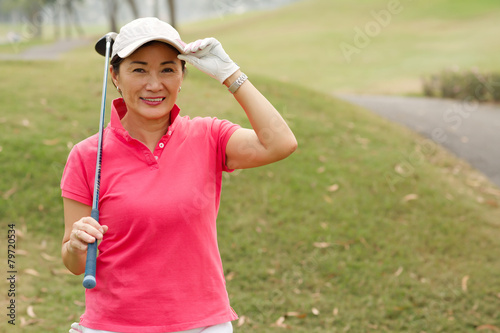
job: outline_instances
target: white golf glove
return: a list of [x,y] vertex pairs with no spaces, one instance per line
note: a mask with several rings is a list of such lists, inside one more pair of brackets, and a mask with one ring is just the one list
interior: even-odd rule
[[82,333],[83,331],[82,327],[81,327],[78,322],[77,324],[76,322],[71,325],[71,330],[70,328],[69,333]]
[[240,68],[237,64],[233,62],[224,50],[220,42],[214,38],[206,38],[204,39],[195,41],[186,45],[184,49],[184,53],[178,55],[178,58],[189,63],[210,76],[216,79],[222,84],[227,78],[233,74]]

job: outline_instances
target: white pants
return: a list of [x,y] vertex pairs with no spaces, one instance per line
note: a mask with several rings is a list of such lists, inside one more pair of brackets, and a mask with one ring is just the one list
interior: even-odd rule
[[[231,322],[227,322],[225,323],[212,326],[199,328],[184,331],[174,332],[170,333],[233,333],[233,328]],[[75,324],[71,325],[72,329],[68,332],[95,333],[118,333],[120,332],[115,332],[99,330],[95,330],[82,326],[77,323],[73,323]]]

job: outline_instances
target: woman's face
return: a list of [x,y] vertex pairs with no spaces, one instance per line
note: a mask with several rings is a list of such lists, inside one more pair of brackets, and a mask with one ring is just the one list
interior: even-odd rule
[[125,102],[127,106],[128,111],[145,118],[147,120],[158,120],[168,116],[176,101],[183,79],[183,70],[181,61],[177,57],[178,53],[166,44],[161,42],[156,42],[140,48],[122,61],[117,74],[111,66],[112,77],[115,84],[120,89]]

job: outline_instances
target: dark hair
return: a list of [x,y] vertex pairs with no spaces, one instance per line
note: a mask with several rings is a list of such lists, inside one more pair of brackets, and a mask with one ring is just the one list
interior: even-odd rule
[[[110,64],[113,68],[113,71],[118,74],[120,65],[123,62],[124,58],[122,58],[117,55],[115,55],[110,62]],[[151,41],[144,44],[137,49],[138,50],[144,47],[150,46],[151,45],[155,43],[163,43],[161,41]],[[183,73],[186,74],[186,64],[184,60],[181,60],[182,70]],[[169,44],[165,43],[162,44],[166,45],[179,54],[181,53],[176,49],[176,48]]]

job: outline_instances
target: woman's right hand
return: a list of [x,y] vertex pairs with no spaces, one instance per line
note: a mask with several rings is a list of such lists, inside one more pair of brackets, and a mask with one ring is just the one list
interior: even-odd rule
[[106,225],[100,225],[96,220],[91,217],[84,217],[79,220],[73,224],[68,244],[68,250],[75,253],[82,253],[86,252],[89,244],[93,243],[97,240],[102,240],[105,233],[107,232],[108,228]]

